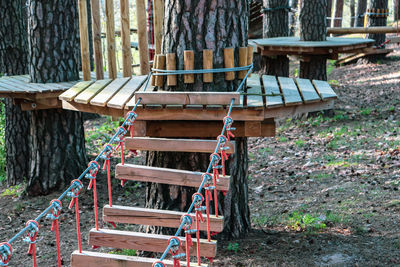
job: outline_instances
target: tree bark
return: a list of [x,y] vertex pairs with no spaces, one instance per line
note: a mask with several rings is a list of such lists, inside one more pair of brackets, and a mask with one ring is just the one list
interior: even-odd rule
[[[326,41],[326,12],[327,0],[322,0],[320,1],[303,1],[300,14],[300,39],[303,41]],[[327,79],[326,68],[326,57],[314,55],[309,57],[309,61],[300,61],[300,77],[303,78],[325,80]]]
[[[8,75],[19,75],[28,73],[28,53],[27,30],[26,0],[16,0],[14,1],[0,1],[0,16],[3,20],[0,24],[0,73]],[[29,141],[30,112],[22,111],[17,105],[13,105],[13,99],[4,98],[5,110],[5,139],[6,161],[6,172],[7,182],[9,186],[18,184],[27,179],[29,166]]]
[[[288,13],[288,9],[279,9],[275,10],[268,11],[264,14],[263,25],[263,38],[267,38],[287,36],[289,35]],[[266,57],[264,56],[262,60],[261,69],[261,73],[269,75],[282,76],[289,77],[289,59],[285,56]],[[288,0],[264,0],[264,7],[272,9],[277,7],[286,6],[290,5]]]
[[[177,69],[184,69],[183,50],[193,50],[195,57],[195,69],[202,69],[202,50],[207,49],[213,50],[213,58],[214,68],[224,68],[223,54],[224,48],[235,47],[235,62],[238,63],[238,53],[237,48],[247,46],[247,37],[249,5],[248,1],[236,0],[205,1],[201,0],[187,1],[183,0],[166,0],[165,5],[164,35],[162,49],[164,53],[176,53]],[[248,204],[247,171],[247,143],[245,138],[237,138],[236,143],[236,153],[227,171],[231,174],[231,191],[224,197],[220,195],[220,204],[219,209],[224,213],[225,221],[224,237],[239,237],[247,233],[250,227],[250,221]],[[146,191],[146,208],[166,208],[176,210],[186,211],[190,203],[194,189],[176,186],[171,186],[156,184],[148,184]],[[147,164],[153,166],[191,170],[205,172],[209,162],[209,154],[150,152],[147,158]],[[184,84],[183,78],[178,77],[178,86],[165,89],[173,91],[232,91],[237,89],[238,81],[225,81],[225,74],[214,74],[214,83],[203,84],[201,75],[196,75],[195,84]],[[148,228],[152,232],[161,232],[161,228]]]
[[363,27],[364,25],[364,18],[367,6],[367,0],[358,0],[357,9],[357,18],[355,22],[355,27]]
[[298,0],[291,0],[290,3],[290,7],[291,5],[292,12],[289,13],[289,36],[295,36],[296,32],[298,16],[299,12],[298,6],[299,6]]
[[[52,109],[46,110],[33,111],[31,119],[31,157],[28,184],[26,190],[29,195],[47,194],[64,186],[70,180],[77,177],[85,166],[86,158],[82,117],[81,113],[69,111]],[[79,61],[79,37],[77,4],[75,0],[66,0],[62,1],[52,0],[29,0],[29,41],[31,53],[30,58],[30,74],[32,82],[59,82],[75,80],[79,79],[78,65]]]
[[327,26],[331,26],[331,22],[332,20],[331,15],[332,17],[332,0],[327,0]]
[[343,14],[343,10],[344,0],[336,0],[335,3],[334,10],[333,27],[340,27],[342,26]]
[[355,0],[350,0],[350,6],[349,4],[350,12],[351,19],[350,23],[350,26],[353,26],[355,22]]

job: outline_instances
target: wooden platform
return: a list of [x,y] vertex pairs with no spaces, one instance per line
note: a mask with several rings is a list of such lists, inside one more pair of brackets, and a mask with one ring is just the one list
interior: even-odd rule
[[[137,121],[220,121],[226,116],[227,110],[226,96],[219,105],[216,101],[208,102],[213,93],[199,97],[197,93],[191,93],[179,94],[178,98],[187,100],[180,103],[170,104],[172,100],[165,100],[163,104],[155,104],[154,98],[160,99],[166,92],[154,92],[154,88],[150,87],[143,93],[144,82],[145,76],[134,76],[130,81],[123,80],[123,83],[118,79],[111,82],[96,81],[99,86],[93,89],[94,84],[90,85],[82,83],[78,84],[60,96],[63,108],[119,117],[125,115],[135,105],[139,94],[143,99],[143,103],[153,103],[140,105],[136,111],[138,115]],[[254,121],[262,122],[270,118],[284,117],[309,112],[332,108],[333,101],[337,96],[328,83],[321,81],[310,81],[281,77],[252,75],[248,80],[248,87],[245,94],[240,95],[240,102],[235,102],[232,116],[235,121]],[[151,95],[152,100],[145,95]],[[114,99],[118,97],[118,102]],[[132,79],[136,80],[134,84]],[[232,98],[231,94],[228,99]]]

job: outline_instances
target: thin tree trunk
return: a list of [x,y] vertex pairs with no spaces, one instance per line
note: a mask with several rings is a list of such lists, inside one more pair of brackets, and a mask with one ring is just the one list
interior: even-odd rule
[[[303,1],[300,16],[300,39],[304,41],[326,41],[326,12],[327,0],[322,0],[320,1]],[[300,77],[303,78],[325,80],[327,79],[326,68],[326,57],[314,55],[310,57],[309,61],[300,61]]]
[[364,25],[364,19],[367,6],[367,0],[358,0],[357,11],[357,18],[355,24],[356,27],[363,27]]
[[[0,1],[0,16],[2,19],[0,25],[0,73],[8,75],[19,75],[28,73],[28,53],[27,30],[26,0],[16,0],[14,1]],[[5,137],[6,159],[6,173],[8,185],[15,185],[26,180],[28,176],[29,164],[29,140],[30,112],[22,111],[19,106],[13,104],[13,99],[4,98],[5,110]]]
[[[264,14],[263,27],[263,38],[267,38],[287,36],[289,35],[288,14],[288,9],[273,9],[282,6],[288,6],[289,4],[288,0],[264,0],[264,7],[272,10],[268,11]],[[261,73],[269,75],[282,76],[289,76],[289,59],[285,56],[266,57],[264,56],[261,63]]]
[[334,10],[333,27],[340,27],[342,26],[343,14],[343,10],[344,0],[336,0],[335,3]]
[[299,10],[298,0],[291,0],[290,3],[290,7],[291,5],[292,12],[289,13],[289,36],[295,36],[296,32]]
[[327,0],[327,25],[330,26],[331,26],[331,25],[332,17],[331,19],[332,13],[332,0]]
[[[29,195],[46,194],[65,186],[67,182],[79,175],[85,166],[86,158],[82,117],[81,113],[62,110],[45,110],[33,111],[31,121],[31,156],[28,185],[26,190]],[[75,80],[79,79],[78,67],[79,59],[79,40],[77,4],[75,0],[66,0],[62,1],[52,0],[30,0],[29,11],[29,41],[31,53],[30,58],[30,74],[32,82],[59,82]]]
[[351,19],[350,23],[350,26],[353,26],[355,22],[355,0],[350,0],[350,6],[349,4],[350,12]]
[[[181,0],[166,0],[165,5],[165,11],[163,47],[163,53],[176,53],[177,65],[178,69],[183,69],[183,50],[193,50],[195,55],[195,69],[202,69],[202,50],[207,49],[213,50],[214,69],[224,67],[223,56],[224,48],[235,47],[235,63],[239,62],[237,48],[247,46],[247,37],[249,5],[248,1],[238,0],[205,1],[197,0],[189,1]],[[224,197],[220,195],[218,199],[222,200],[218,209],[224,213],[225,225],[224,235],[228,237],[238,237],[244,235],[250,229],[250,221],[248,204],[247,171],[247,149],[243,148],[247,145],[245,138],[237,138],[236,143],[236,152],[229,169],[231,176],[230,192]],[[177,210],[187,210],[194,189],[177,186],[171,186],[156,184],[148,184],[146,191],[146,208],[165,208]],[[147,158],[147,165],[190,170],[206,172],[209,161],[209,155],[196,153],[177,153],[151,152]],[[178,86],[165,89],[177,91],[234,91],[237,87],[238,81],[229,82],[225,81],[224,74],[214,74],[214,83],[208,84],[203,84],[201,75],[196,75],[195,84],[184,84],[183,78],[179,77]],[[150,232],[161,232],[160,228],[149,228]]]

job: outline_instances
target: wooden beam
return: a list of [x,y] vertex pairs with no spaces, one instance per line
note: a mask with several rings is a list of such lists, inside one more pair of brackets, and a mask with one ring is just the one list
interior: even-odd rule
[[92,80],[91,79],[90,61],[89,44],[88,23],[87,8],[87,0],[79,0],[79,24],[80,34],[81,56],[81,61],[83,76],[83,80],[88,81]]
[[392,33],[396,33],[398,28],[394,27],[352,27],[344,28],[338,27],[334,27],[332,28],[327,28],[327,34],[343,34],[362,33],[373,33],[377,34]]
[[[190,50],[185,50],[184,53],[184,69],[187,70],[193,70],[194,68],[194,51]],[[185,74],[184,77],[184,83],[194,83],[194,74]]]
[[59,98],[60,100],[71,101],[79,94],[84,90],[94,83],[93,81],[84,81],[76,84],[71,88],[66,91],[59,96]]
[[163,91],[161,92],[139,92],[135,94],[135,98],[142,98],[141,104],[169,104],[192,105],[229,105],[234,98],[236,103],[240,103],[240,93],[230,92],[169,92]]
[[106,22],[107,22],[106,29],[107,49],[108,69],[109,78],[114,80],[117,76],[116,58],[115,47],[115,31],[114,10],[114,5],[113,0],[106,0],[105,4]]
[[[213,153],[215,149],[217,144],[217,140],[209,140],[187,139],[178,139],[156,138],[136,137],[130,138],[126,137],[125,140],[126,147],[127,149],[147,151],[164,151],[185,152],[208,153]],[[227,142],[226,147],[230,148],[226,152],[231,154],[235,153],[235,145],[234,141],[230,142]]]
[[[225,48],[224,51],[224,64],[225,68],[233,68],[234,66],[234,48]],[[235,78],[235,72],[226,72],[225,75],[225,80],[230,81],[234,80]]]
[[[122,231],[105,229],[101,229],[97,232],[96,229],[91,229],[89,233],[89,244],[91,245],[103,247],[110,247],[124,249],[134,249],[143,251],[160,252],[164,252],[164,251],[168,245],[170,236],[164,235],[150,234],[127,231]],[[217,249],[217,242],[212,240],[210,242],[205,239],[200,239],[200,244],[201,256],[206,257],[215,257]],[[196,256],[197,254],[196,250],[197,240],[193,237],[193,245],[190,249],[190,255]],[[177,237],[181,239],[181,252],[184,252],[185,241],[185,237]]]
[[[203,50],[203,69],[212,69],[213,67],[213,51],[211,50]],[[213,82],[213,73],[204,73],[203,76],[203,81],[204,83],[208,83]]]
[[160,54],[161,52],[162,37],[163,33],[164,10],[164,0],[154,0],[153,3],[153,15],[154,21],[153,19],[154,27],[154,38],[155,50],[155,54]]
[[[154,262],[155,262],[159,259],[154,258],[150,258],[131,256],[120,255],[107,253],[103,253],[88,251],[83,251],[80,254],[79,251],[74,251],[71,256],[71,267],[128,267],[152,267]],[[169,260],[164,260],[163,263],[168,267],[174,267],[173,261]],[[180,261],[180,266],[187,266],[186,262]],[[190,266],[198,266],[197,263],[191,263]],[[201,267],[207,267],[207,264],[202,264]]]
[[[174,53],[169,53],[167,54],[166,55],[166,62],[167,70],[176,70],[176,54]],[[176,86],[177,84],[177,75],[168,75],[167,78],[167,85],[170,86]]]
[[[194,187],[198,187],[202,181],[202,172],[198,172],[181,170],[164,168],[153,167],[140,165],[128,164],[125,163],[124,165],[120,164],[117,165],[115,171],[117,179],[159,183],[185,186]],[[217,189],[223,191],[229,191],[230,176],[221,176],[219,182],[217,182]]]
[[130,32],[129,9],[129,0],[120,0],[120,4],[121,24],[121,33],[122,51],[123,73],[123,77],[128,77],[132,76],[132,56],[131,51]]
[[97,80],[104,79],[103,61],[102,50],[101,30],[100,9],[100,5],[99,0],[91,0],[92,28],[93,39],[94,57],[95,68],[96,74],[96,78]]
[[136,7],[137,11],[136,13],[137,17],[138,33],[139,53],[140,71],[140,75],[144,75],[148,74],[150,70],[149,61],[148,35],[147,34],[147,18],[146,14],[145,1],[143,0],[136,0]]
[[[135,207],[131,207],[114,205],[111,207],[107,204],[103,209],[103,220],[107,222],[123,223],[132,224],[136,224],[167,227],[174,228],[178,228],[180,225],[180,220],[183,215],[187,213],[183,212],[173,211],[167,210],[151,209]],[[223,228],[223,216],[216,217],[215,215],[210,215],[210,230],[213,232],[222,232]],[[200,230],[207,231],[207,222],[205,221],[199,224]],[[193,212],[192,217],[195,218],[195,214]]]

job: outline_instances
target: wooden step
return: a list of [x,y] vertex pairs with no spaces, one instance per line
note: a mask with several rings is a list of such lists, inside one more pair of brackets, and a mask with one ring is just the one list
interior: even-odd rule
[[[105,229],[101,229],[98,231],[94,228],[89,231],[89,245],[95,246],[116,248],[123,249],[134,249],[143,251],[158,252],[164,252],[168,245],[168,241],[171,236],[165,235],[149,234],[136,232]],[[206,257],[215,257],[217,249],[217,242],[213,240],[209,242],[205,239],[200,239],[200,244],[201,256]],[[193,245],[190,250],[190,256],[197,256],[196,248],[197,244],[196,238],[193,238]],[[179,237],[182,245],[181,252],[184,252],[185,241],[185,237]]]
[[149,92],[145,92],[137,92],[135,95],[136,99],[142,98],[141,103],[144,104],[168,104],[191,105],[229,105],[234,98],[236,104],[240,104],[240,93],[230,92],[177,92],[165,91]]
[[[153,263],[159,259],[154,258],[150,258],[131,256],[120,255],[104,253],[95,252],[87,251],[83,251],[80,254],[78,251],[74,251],[71,256],[71,267],[128,267],[152,267]],[[169,260],[164,260],[163,263],[168,267],[173,267],[173,261]],[[180,261],[181,266],[187,266],[185,261]],[[190,266],[198,266],[197,263],[191,263]],[[207,267],[209,264],[202,264],[201,267]]]
[[[103,209],[103,220],[107,222],[123,223],[132,224],[137,224],[168,227],[174,228],[178,228],[180,224],[180,220],[182,216],[187,213],[174,211],[133,207],[114,205],[111,208],[109,205],[105,205]],[[213,232],[222,232],[223,228],[223,216],[216,217],[215,215],[210,215],[210,230]],[[200,228],[203,232],[207,230],[207,225],[206,221],[200,224]],[[192,217],[195,218],[195,214],[193,212]]]
[[[217,144],[217,140],[209,140],[187,139],[176,139],[158,138],[136,137],[131,138],[125,138],[126,149],[138,150],[151,151],[165,151],[186,152],[209,153],[213,153],[215,150]],[[234,141],[226,143],[226,147],[230,148],[225,152],[233,154],[235,150],[235,145]]]
[[[117,179],[131,180],[135,181],[148,182],[177,185],[193,187],[199,187],[202,181],[202,172],[197,172],[182,170],[163,168],[144,166],[142,165],[126,164],[118,164],[115,171]],[[228,191],[229,189],[230,176],[220,176],[220,180],[217,184],[217,190]]]

